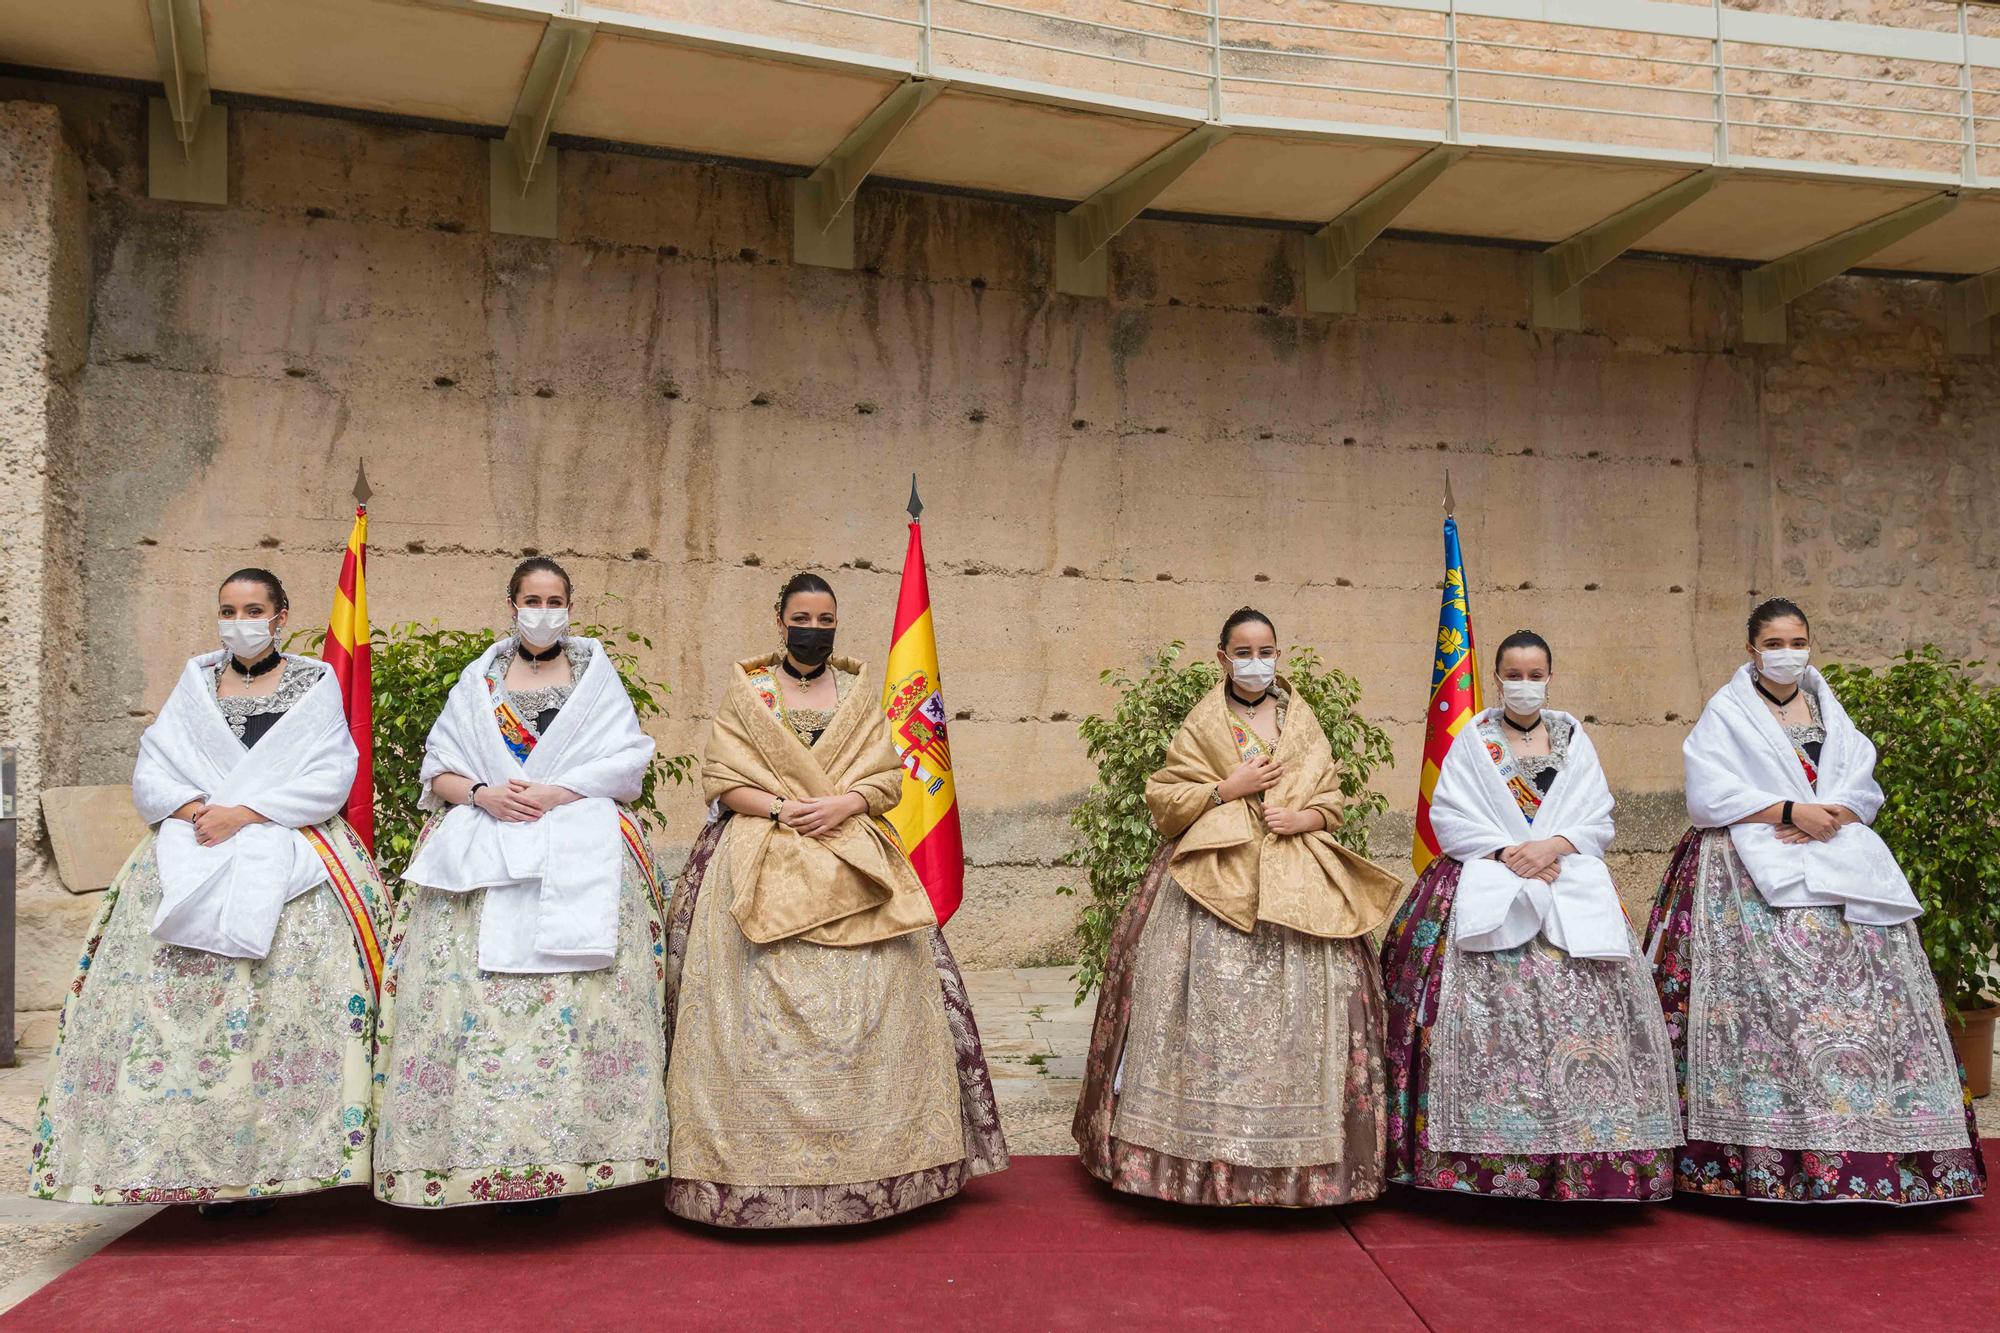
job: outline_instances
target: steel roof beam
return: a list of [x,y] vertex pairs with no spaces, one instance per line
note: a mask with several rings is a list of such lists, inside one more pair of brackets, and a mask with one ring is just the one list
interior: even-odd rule
[[549,20],[527,73],[504,137],[489,145],[489,225],[494,232],[549,237],[557,235],[557,150],[548,144],[553,124],[595,32],[595,25],[558,17]]
[[189,202],[220,204],[227,203],[227,110],[212,102],[200,0],[148,0],[156,54],[165,96],[149,100],[148,151],[148,189],[151,197]]
[[1469,150],[1460,145],[1440,145],[1429,150],[1361,198],[1307,240],[1305,252],[1306,308],[1312,313],[1353,314],[1359,309],[1354,265],[1364,251],[1450,166]]
[[899,85],[845,137],[808,177],[793,182],[794,262],[844,269],[854,268],[854,194],[905,127],[946,87],[942,80],[910,79]]
[[1956,192],[1937,194],[1743,273],[1743,339],[1750,343],[1778,344],[1787,340],[1786,310],[1797,298],[1952,211],[1960,201]]
[[1535,327],[1574,330],[1582,328],[1581,287],[1585,280],[1641,241],[1644,237],[1708,193],[1720,179],[1716,170],[1703,170],[1677,181],[1540,253],[1535,259],[1532,276],[1531,321]]
[[1205,123],[1172,143],[1056,219],[1056,246],[1055,281],[1057,290],[1071,295],[1102,296],[1108,294],[1108,243],[1210,149],[1231,133],[1227,127]]

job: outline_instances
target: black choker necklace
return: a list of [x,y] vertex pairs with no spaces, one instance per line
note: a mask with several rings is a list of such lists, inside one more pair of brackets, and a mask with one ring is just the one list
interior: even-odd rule
[[810,671],[803,673],[794,668],[788,656],[781,658],[780,663],[781,669],[788,675],[800,683],[811,683],[825,674],[828,664],[824,662]]
[[1796,687],[1790,696],[1781,701],[1764,688],[1761,680],[1753,680],[1753,685],[1757,692],[1774,706],[1782,710],[1790,705],[1798,696],[1799,691]]
[[563,646],[560,639],[544,651],[536,651],[524,642],[520,643],[518,647],[519,654],[531,662],[544,663],[551,661],[561,654]]
[[1237,693],[1233,682],[1226,686],[1226,690],[1232,700],[1244,708],[1253,710],[1260,706],[1269,695],[1268,688],[1254,700],[1247,700]]
[[1523,726],[1515,721],[1512,717],[1503,710],[1502,715],[1502,720],[1507,726],[1524,735],[1531,734],[1543,725],[1543,719],[1538,715],[1533,725]]
[[246,666],[232,654],[229,660],[229,665],[236,674],[248,678],[254,678],[266,674],[282,662],[282,654],[274,648],[263,658]]

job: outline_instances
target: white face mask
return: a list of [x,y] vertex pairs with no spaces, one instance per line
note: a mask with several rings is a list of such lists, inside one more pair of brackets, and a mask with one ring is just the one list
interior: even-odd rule
[[1261,694],[1274,684],[1277,667],[1275,659],[1242,659],[1232,658],[1229,663],[1231,678],[1238,688],[1248,694]]
[[515,618],[518,637],[528,646],[537,650],[545,649],[559,641],[566,631],[569,621],[569,612],[567,607],[525,607],[517,609]]
[[1521,715],[1540,712],[1546,701],[1548,682],[1544,680],[1525,680],[1502,680],[1501,685],[1504,704],[1508,711]]
[[247,662],[254,662],[262,659],[271,647],[274,638],[273,619],[218,620],[219,635],[223,646],[238,659]]
[[1809,656],[1809,649],[1778,649],[1774,650],[1760,650],[1761,667],[1762,673],[1766,678],[1781,685],[1790,685],[1800,680],[1805,672]]

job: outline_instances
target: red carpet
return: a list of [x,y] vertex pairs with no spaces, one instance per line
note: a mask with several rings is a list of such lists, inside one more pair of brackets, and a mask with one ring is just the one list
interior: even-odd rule
[[359,1189],[282,1202],[265,1218],[212,1222],[175,1208],[120,1239],[0,1319],[6,1329],[202,1329],[237,1326],[348,1330],[620,1328],[1101,1330],[1189,1326],[1473,1330],[1648,1327],[1736,1329],[1809,1324],[1817,1330],[2000,1327],[2000,1199],[1895,1212],[1859,1207],[1806,1208],[1685,1199],[1664,1205],[1540,1205],[1393,1191],[1385,1202],[1311,1213],[1180,1209],[1111,1195],[1069,1158],[1027,1157],[951,1202],[884,1225],[836,1231],[749,1234],[712,1231],[666,1217],[657,1187],[641,1186],[568,1202],[556,1219],[515,1219],[480,1208],[421,1214],[374,1205]]

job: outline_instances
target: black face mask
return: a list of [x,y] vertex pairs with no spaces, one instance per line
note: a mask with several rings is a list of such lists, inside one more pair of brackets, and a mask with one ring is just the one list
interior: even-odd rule
[[810,667],[816,667],[826,662],[832,654],[836,631],[830,628],[794,625],[786,627],[786,647],[790,656],[796,661]]

